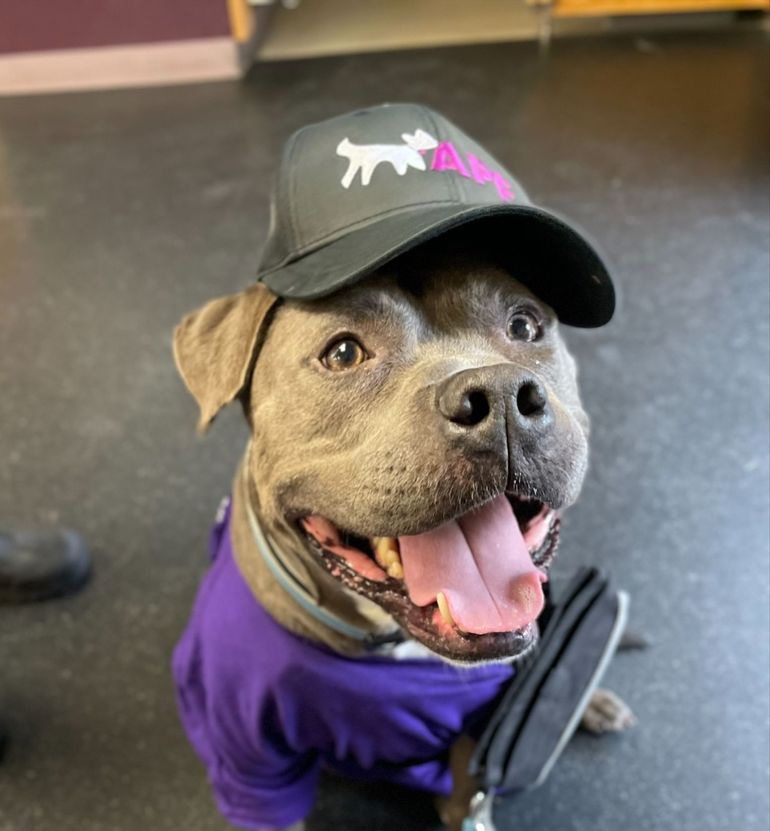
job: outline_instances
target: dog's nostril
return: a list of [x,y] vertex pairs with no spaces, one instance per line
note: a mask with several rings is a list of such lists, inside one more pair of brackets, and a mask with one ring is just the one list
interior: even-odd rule
[[518,410],[524,417],[536,417],[544,412],[547,404],[547,397],[542,387],[538,384],[531,382],[526,382],[519,389],[516,400]]
[[457,423],[467,426],[473,426],[479,424],[488,416],[490,409],[488,400],[483,391],[472,391],[462,396],[455,411],[451,420]]

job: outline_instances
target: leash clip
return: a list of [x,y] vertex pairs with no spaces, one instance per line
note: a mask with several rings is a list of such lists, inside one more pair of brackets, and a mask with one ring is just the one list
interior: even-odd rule
[[470,813],[463,821],[461,831],[496,831],[492,816],[492,808],[494,797],[493,792],[478,791],[472,798],[470,802]]

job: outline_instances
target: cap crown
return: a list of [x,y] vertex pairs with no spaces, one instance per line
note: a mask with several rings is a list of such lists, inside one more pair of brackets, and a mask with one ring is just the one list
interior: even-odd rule
[[447,119],[424,106],[413,104],[391,104],[361,110],[305,127],[292,135],[285,147],[272,196],[270,230],[258,272],[265,274],[351,232],[385,217],[428,207],[490,205],[504,203],[531,204],[523,188],[498,161]]

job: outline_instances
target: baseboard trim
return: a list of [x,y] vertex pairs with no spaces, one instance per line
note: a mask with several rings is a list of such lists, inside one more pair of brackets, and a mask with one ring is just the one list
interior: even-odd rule
[[173,42],[0,55],[0,95],[17,95],[180,84],[232,79],[239,77],[237,50],[233,41],[226,36]]

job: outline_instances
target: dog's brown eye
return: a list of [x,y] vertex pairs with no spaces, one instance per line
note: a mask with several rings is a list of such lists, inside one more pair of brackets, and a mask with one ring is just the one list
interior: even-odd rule
[[508,337],[512,340],[531,342],[538,339],[541,334],[541,327],[535,316],[529,312],[521,311],[512,315],[508,322],[507,331]]
[[359,342],[352,338],[346,338],[336,342],[329,347],[320,358],[325,367],[333,371],[340,371],[352,368],[360,364],[367,359],[367,355],[364,349]]

